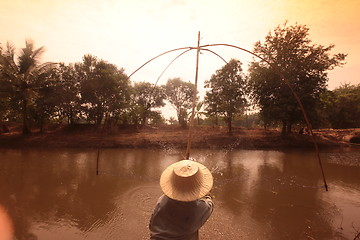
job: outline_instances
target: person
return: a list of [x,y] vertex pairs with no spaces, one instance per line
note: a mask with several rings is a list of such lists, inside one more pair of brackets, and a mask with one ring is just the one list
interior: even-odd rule
[[164,194],[159,199],[152,214],[149,225],[151,240],[167,240],[171,239],[182,240],[198,240],[199,230],[212,214],[214,206],[210,192],[213,185],[213,177],[209,170],[202,164],[189,160],[182,160],[167,167],[160,176],[160,187]]
[[5,209],[0,204],[0,239],[3,240],[10,240],[14,238],[14,233],[13,224],[10,217]]

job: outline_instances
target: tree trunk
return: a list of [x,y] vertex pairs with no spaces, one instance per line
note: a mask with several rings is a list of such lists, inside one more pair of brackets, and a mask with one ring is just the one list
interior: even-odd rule
[[97,125],[99,125],[99,127],[102,123],[103,117],[104,117],[104,113],[100,110],[99,110],[96,120]]
[[228,122],[228,133],[231,134],[232,134],[232,123],[230,119]]
[[44,116],[42,116],[44,115],[40,116],[40,121],[39,132],[42,133],[43,133],[44,123]]
[[22,133],[25,134],[29,134],[30,132],[28,125],[27,116],[27,99],[23,99],[23,110],[22,108],[23,112],[23,128]]
[[286,120],[282,120],[282,131],[281,136],[284,137],[287,135],[287,127]]
[[245,116],[246,120],[246,128],[249,129],[249,123],[247,111]]
[[3,133],[7,133],[10,132],[10,131],[6,124],[3,123],[2,126],[1,132]]
[[68,114],[68,123],[69,125],[73,125],[74,123],[74,116],[72,107],[70,107]]
[[227,117],[226,122],[227,120],[228,128],[228,134],[232,134],[232,116],[228,116],[230,117]]
[[148,111],[149,110],[145,109],[143,114],[142,119],[141,125],[145,126],[147,121],[148,116],[149,114],[148,115]]
[[292,125],[293,124],[289,123],[287,125],[287,134],[290,134],[292,131]]
[[187,114],[185,109],[180,109],[179,113],[178,114],[178,118],[179,124],[180,126],[185,128],[187,125],[186,116]]

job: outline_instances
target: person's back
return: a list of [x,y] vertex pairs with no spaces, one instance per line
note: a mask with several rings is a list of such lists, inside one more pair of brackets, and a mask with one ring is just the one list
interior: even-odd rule
[[149,227],[151,240],[194,240],[198,239],[198,231],[212,214],[213,208],[213,203],[211,198],[208,194],[212,187],[213,181],[212,175],[206,167],[199,163],[188,160],[183,160],[173,164],[164,170],[160,179],[161,188],[165,195],[161,196],[158,201],[151,217]]
[[177,239],[178,240],[190,240],[197,239],[198,231],[210,216],[213,210],[213,203],[210,197],[204,198],[190,202],[183,202],[174,200],[169,198],[165,195],[160,197],[150,221],[149,227],[151,232],[151,240]]

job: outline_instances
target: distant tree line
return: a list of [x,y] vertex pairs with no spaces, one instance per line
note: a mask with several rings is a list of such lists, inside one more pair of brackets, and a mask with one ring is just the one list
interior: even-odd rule
[[[248,73],[243,72],[240,60],[232,59],[220,69],[215,72],[205,83],[207,91],[203,101],[196,103],[196,124],[218,125],[224,123],[231,133],[234,123],[249,127],[259,125],[266,127],[275,126],[282,126],[283,134],[289,133],[295,125],[304,125],[302,113],[288,86],[274,70],[274,66],[279,70],[300,98],[314,127],[352,128],[360,127],[360,85],[356,86],[345,84],[333,91],[327,89],[328,71],[345,63],[345,54],[330,54],[335,45],[325,46],[313,44],[308,35],[309,28],[302,25],[289,26],[285,24],[277,27],[267,35],[264,41],[255,43],[253,52],[268,62],[255,59],[250,63]],[[4,122],[22,122],[24,133],[29,133],[32,127],[37,126],[41,131],[48,123],[66,123],[70,125],[81,123],[127,125],[164,124],[165,120],[159,110],[167,101],[176,109],[177,119],[171,118],[169,122],[187,126],[193,97],[196,92],[194,85],[179,78],[170,78],[164,86],[157,86],[148,82],[131,82],[126,74],[125,70],[92,55],[85,55],[81,62],[67,64],[61,63],[40,63],[39,58],[44,51],[44,47],[36,48],[32,42],[27,40],[25,46],[17,55],[15,47],[10,44],[0,45],[0,119]]]
[[30,126],[37,126],[41,131],[46,123],[66,123],[70,125],[78,123],[90,123],[98,125],[105,124],[142,125],[149,123],[159,124],[165,122],[160,111],[156,109],[165,105],[165,100],[169,101],[175,108],[178,114],[177,122],[185,127],[194,92],[194,84],[184,81],[179,78],[169,79],[166,85],[159,86],[146,82],[131,83],[123,69],[91,55],[85,55],[81,62],[68,64],[60,63],[39,63],[39,58],[43,52],[43,47],[35,48],[33,42],[27,40],[25,46],[16,57],[15,47],[8,43],[5,47],[0,45],[0,115],[1,121],[16,122],[22,122],[24,134],[30,133]]

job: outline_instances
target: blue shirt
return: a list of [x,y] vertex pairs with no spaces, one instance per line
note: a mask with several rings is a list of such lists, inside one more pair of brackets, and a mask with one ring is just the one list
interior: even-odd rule
[[165,195],[162,195],[159,199],[156,205],[149,224],[151,240],[189,240],[198,239],[198,231],[211,215],[213,210],[213,202],[210,195],[198,200],[190,202],[182,202],[171,199]]

